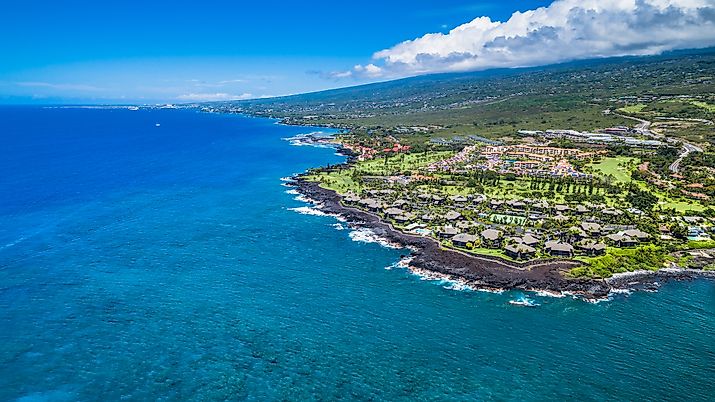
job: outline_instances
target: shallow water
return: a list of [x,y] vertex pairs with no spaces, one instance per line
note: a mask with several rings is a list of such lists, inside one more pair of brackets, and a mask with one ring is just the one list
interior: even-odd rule
[[46,400],[331,399],[441,400],[454,399],[544,400],[548,399],[617,400],[658,399],[709,400],[715,390],[712,379],[715,374],[715,285],[705,280],[665,284],[658,293],[635,293],[594,305],[571,299],[528,295],[541,306],[531,308],[508,304],[520,296],[519,292],[491,293],[456,290],[452,283],[423,280],[394,265],[405,251],[383,247],[366,233],[338,229],[334,217],[302,214],[290,209],[307,206],[281,185],[280,178],[313,166],[342,161],[331,149],[293,146],[284,139],[311,129],[276,125],[269,120],[171,110],[146,111],[26,108],[0,108],[0,195],[0,400],[42,401]]

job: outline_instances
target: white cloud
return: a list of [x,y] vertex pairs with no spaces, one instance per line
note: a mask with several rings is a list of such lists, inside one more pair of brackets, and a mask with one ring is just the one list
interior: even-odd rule
[[246,93],[239,95],[234,95],[226,93],[190,93],[177,96],[177,100],[186,101],[213,101],[236,100],[242,100],[254,98],[253,94]]
[[493,21],[488,17],[479,17],[446,33],[431,33],[415,39],[406,41],[374,54],[372,63],[354,66],[353,70],[331,74],[336,78],[354,77],[361,78],[394,77],[440,72],[468,71],[504,67],[522,67],[549,64],[579,59],[631,55],[647,55],[658,54],[668,50],[715,46],[715,0],[557,0],[549,6],[523,12],[516,12],[506,21]]

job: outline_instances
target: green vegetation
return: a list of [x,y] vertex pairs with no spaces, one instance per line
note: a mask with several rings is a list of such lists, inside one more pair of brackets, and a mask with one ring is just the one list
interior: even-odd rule
[[408,174],[412,171],[425,167],[434,162],[445,159],[451,156],[454,152],[446,151],[439,152],[427,152],[391,155],[387,155],[360,163],[357,169],[361,174],[374,175],[381,175],[385,176],[389,175]]
[[[571,63],[536,69],[516,69],[424,76],[290,97],[209,104],[205,109],[265,116],[280,115],[287,124],[330,126],[343,129],[337,139],[366,160],[349,165],[341,165],[310,171],[306,178],[341,194],[354,193],[345,203],[368,210],[402,230],[423,228],[444,246],[454,248],[452,241],[468,247],[459,251],[511,260],[505,252],[527,259],[556,255],[578,259],[587,265],[569,271],[572,277],[610,278],[614,273],[645,269],[654,270],[673,260],[668,252],[693,247],[715,247],[715,243],[686,243],[687,233],[707,233],[713,223],[715,192],[715,87],[715,50],[650,57],[612,59],[589,63]],[[537,240],[523,241],[525,230]],[[701,216],[701,220],[687,219],[684,214]],[[515,244],[533,244],[528,247],[513,248]],[[683,148],[691,152],[683,160]]]
[[616,273],[631,272],[639,270],[649,270],[653,271],[663,267],[665,263],[673,260],[665,249],[652,245],[647,245],[631,249],[609,249],[606,255],[598,257],[590,258],[585,266],[575,268],[569,271],[569,275],[576,278],[607,278],[612,276]]
[[618,111],[621,112],[629,114],[636,114],[642,112],[647,106],[646,104],[640,103],[638,104],[630,105],[619,108]]
[[[634,189],[626,193],[623,200],[632,204],[635,199],[649,199],[646,203],[636,207],[640,209],[650,209],[652,201],[662,209],[673,209],[679,213],[704,211],[705,206],[695,200],[685,198],[678,194],[672,194],[649,185],[638,175],[639,180],[634,180],[634,174],[639,173],[636,168],[641,162],[640,158],[629,156],[617,156],[615,157],[606,157],[595,163],[588,164],[587,169],[597,176],[614,184],[624,185],[626,189],[631,189],[631,184],[636,184],[641,190]],[[659,150],[658,153],[648,156],[650,165],[662,165],[667,172],[667,166],[675,159],[661,155],[671,151]],[[615,203],[620,202],[620,194],[612,194],[606,198]],[[702,155],[697,153],[693,160],[701,161]],[[643,193],[646,191],[657,198],[655,200]],[[633,197],[634,193],[642,197]]]
[[708,249],[715,248],[715,240],[697,241],[692,240],[687,242],[687,249]]
[[658,202],[662,209],[672,209],[679,213],[694,212],[700,212],[705,211],[706,207],[692,200],[682,199],[676,200],[660,195],[662,201]]
[[658,198],[650,192],[646,190],[643,190],[634,185],[631,185],[628,194],[626,197],[626,201],[634,207],[639,209],[642,211],[651,211],[656,204],[658,200]]
[[690,103],[694,105],[704,109],[711,113],[715,113],[715,105],[700,101],[691,100]]
[[603,178],[607,178],[611,177],[615,183],[630,183],[632,180],[631,173],[639,162],[638,158],[630,157],[620,156],[618,157],[607,157],[602,159],[596,163],[587,165],[593,172],[595,174]]
[[[712,50],[638,58],[619,58],[589,63],[569,63],[536,69],[512,69],[467,73],[432,75],[287,97],[234,102],[212,103],[209,107],[273,117],[278,110],[290,123],[324,125],[344,128],[366,135],[377,132],[395,135],[404,143],[423,143],[430,138],[472,134],[495,138],[514,135],[518,129],[541,130],[559,128],[587,131],[611,126],[632,125],[633,121],[604,110],[615,110],[632,116],[654,119],[661,116],[708,119],[712,121],[715,86],[711,71],[715,56]],[[669,133],[707,137],[714,134],[700,123],[669,128]]]
[[505,254],[503,250],[497,249],[493,249],[482,247],[475,247],[468,249],[457,247],[453,245],[448,242],[443,242],[443,246],[457,250],[465,253],[472,254],[479,256],[488,257],[495,257],[500,258],[507,261],[514,262],[518,261],[514,259]]
[[388,176],[409,174],[432,163],[447,158],[454,153],[447,151],[439,152],[430,152],[403,154],[392,156],[385,156],[361,162],[349,168],[339,166],[326,171],[320,170],[307,176],[307,180],[319,182],[323,188],[333,190],[341,194],[349,192],[359,194],[366,188],[365,181],[370,179],[374,176]]
[[524,225],[526,218],[521,216],[510,215],[498,214],[492,214],[490,217],[491,222],[508,224]]

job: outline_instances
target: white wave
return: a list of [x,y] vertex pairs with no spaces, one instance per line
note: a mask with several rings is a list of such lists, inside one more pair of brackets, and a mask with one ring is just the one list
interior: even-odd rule
[[289,141],[292,146],[306,146],[318,148],[335,148],[336,145],[328,144],[310,143],[302,141],[294,140],[293,141]]
[[312,204],[317,205],[319,206],[320,204],[316,202],[316,201],[309,198],[304,195],[297,193],[298,194],[295,198],[294,196],[294,200],[298,201]]
[[427,270],[425,270],[409,266],[409,262],[412,260],[412,256],[407,259],[403,259],[401,263],[405,264],[412,274],[416,276],[421,280],[434,282],[445,289],[459,291],[480,291],[480,289],[470,284],[465,280],[457,277],[453,277],[448,275]]
[[304,215],[323,216],[330,216],[330,215],[314,207],[304,206],[300,207],[290,208],[287,209]]
[[504,289],[500,289],[484,288],[477,287],[475,290],[481,292],[496,294],[502,295],[505,291]]
[[408,269],[410,268],[409,264],[413,259],[414,258],[409,256],[403,258],[396,262],[384,268],[387,270],[398,269]]
[[346,228],[340,223],[337,223],[330,225],[337,230],[345,230]]
[[605,280],[608,282],[620,279],[626,279],[637,278],[654,274],[654,271],[644,270],[637,270],[635,271],[626,272],[620,273],[616,273],[611,276],[612,277]]
[[300,195],[300,194],[297,190],[293,189],[290,189],[285,191],[286,194],[295,195]]
[[562,292],[564,296],[568,296],[575,300],[584,301],[591,304],[599,304],[599,303],[613,300],[614,299],[610,296],[609,296],[605,298],[597,298],[597,299],[586,297],[582,294],[569,291],[564,291]]
[[561,292],[545,290],[537,290],[532,292],[537,296],[542,297],[563,298],[567,296]]
[[301,201],[306,202],[313,205],[306,206],[287,208],[287,210],[293,211],[304,215],[323,216],[327,216],[332,217],[339,222],[344,223],[348,220],[339,215],[335,214],[327,213],[319,209],[323,205],[319,203],[313,203],[309,200],[301,198],[299,196],[294,199]]
[[630,295],[632,292],[632,290],[627,288],[613,288],[609,291],[609,295],[614,294],[612,295],[621,294]]
[[509,304],[514,305],[525,307],[536,307],[540,306],[540,304],[535,302],[535,301],[525,296],[522,296],[518,298],[513,300],[509,300]]
[[384,247],[393,249],[397,249],[401,248],[400,246],[376,235],[371,229],[367,228],[361,228],[353,230],[349,233],[349,237],[354,241],[358,242],[371,243],[375,243],[379,244]]
[[603,302],[607,302],[613,300],[610,298],[600,298],[596,299],[590,298],[583,298],[584,301],[591,304],[599,304]]
[[334,135],[326,133],[322,131],[314,131],[314,132],[299,134],[292,137],[286,137],[281,140],[287,141],[293,146],[307,146],[319,148],[335,148],[338,144],[330,143],[316,142],[316,139],[332,139]]
[[446,280],[444,285],[443,288],[448,290],[463,291],[474,291],[473,287],[464,282],[458,281],[454,281]]

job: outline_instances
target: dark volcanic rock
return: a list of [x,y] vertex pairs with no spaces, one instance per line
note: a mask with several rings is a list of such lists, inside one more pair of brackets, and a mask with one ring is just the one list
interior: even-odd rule
[[321,210],[327,213],[340,215],[353,225],[368,227],[381,237],[412,250],[412,267],[442,274],[450,277],[463,279],[471,285],[484,288],[501,289],[544,290],[558,292],[567,291],[582,295],[587,298],[605,298],[611,289],[610,285],[602,280],[568,279],[562,274],[569,269],[580,265],[580,262],[571,260],[542,260],[520,264],[495,258],[469,255],[456,251],[444,249],[433,239],[419,236],[406,234],[394,229],[389,224],[382,221],[376,215],[350,207],[343,206],[340,202],[340,196],[333,191],[321,188],[317,183],[306,181],[299,177],[294,182],[299,192],[318,203]]

